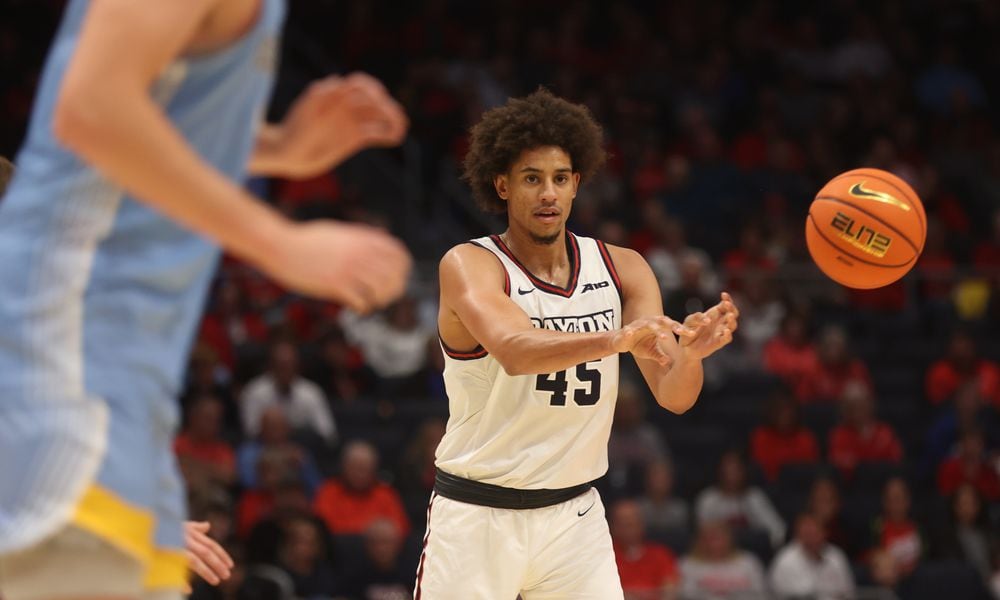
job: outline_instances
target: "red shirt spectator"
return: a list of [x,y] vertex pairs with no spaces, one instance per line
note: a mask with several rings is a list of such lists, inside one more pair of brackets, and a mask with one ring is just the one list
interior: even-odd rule
[[908,485],[900,478],[892,478],[884,485],[882,502],[883,508],[881,516],[876,519],[872,529],[872,551],[884,551],[891,557],[898,572],[904,575],[909,574],[917,565],[925,549],[920,531],[909,515],[911,503]]
[[756,428],[751,435],[751,452],[753,460],[761,467],[766,477],[771,481],[775,481],[782,466],[790,463],[815,462],[819,460],[818,444],[814,434],[797,422],[797,406],[793,398],[786,394],[779,394],[772,399],[769,409],[768,424]]
[[214,349],[221,361],[231,370],[235,366],[237,348],[249,342],[261,343],[265,341],[268,333],[267,327],[260,317],[246,309],[242,290],[232,279],[223,279],[217,293],[215,307],[205,317],[200,327],[199,339]]
[[807,323],[805,317],[799,313],[790,312],[784,317],[778,334],[763,346],[763,362],[765,370],[780,377],[794,390],[798,388],[808,373],[816,372],[818,360],[816,349],[807,336]]
[[319,488],[314,501],[314,510],[333,534],[362,534],[370,523],[379,518],[386,518],[392,521],[404,536],[410,531],[410,525],[398,493],[390,486],[376,480],[378,457],[373,446],[361,441],[348,444],[343,451],[341,480],[329,480]]
[[992,466],[984,458],[985,443],[981,432],[974,430],[964,432],[960,438],[957,454],[940,465],[937,476],[938,490],[945,495],[951,495],[963,484],[971,484],[982,497],[990,501],[1000,501],[1000,477]]
[[675,557],[669,549],[662,545],[644,540],[645,528],[640,507],[634,500],[623,500],[615,503],[611,511],[611,530],[616,561],[622,586],[627,598],[638,600],[657,600],[678,584],[679,575]]
[[236,471],[235,456],[231,447],[221,439],[220,434],[224,410],[222,403],[212,396],[202,396],[193,402],[185,429],[174,440],[174,450],[186,479],[193,488],[210,483],[229,485],[235,481]]
[[867,367],[859,360],[851,356],[848,351],[848,343],[846,334],[840,327],[829,327],[822,334],[817,353],[817,361],[814,368],[803,373],[795,388],[796,397],[801,401],[810,401],[840,398],[848,382],[855,381],[863,383],[871,390],[871,381]]
[[831,463],[847,475],[851,474],[858,463],[867,461],[874,462],[899,462],[902,458],[902,447],[896,435],[890,426],[875,420],[873,401],[871,393],[866,386],[858,382],[850,382],[844,390],[841,401],[843,417],[841,423],[830,432],[828,456]]
[[928,400],[934,404],[940,404],[951,399],[963,384],[971,382],[975,384],[980,395],[988,401],[1000,407],[1000,366],[991,361],[979,358],[977,355],[974,342],[970,336],[963,332],[957,332],[951,339],[946,356],[932,364],[926,376],[925,389]]

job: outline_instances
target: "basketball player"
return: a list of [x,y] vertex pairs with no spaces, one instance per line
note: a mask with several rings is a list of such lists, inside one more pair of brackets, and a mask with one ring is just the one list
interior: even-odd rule
[[0,593],[5,599],[177,597],[186,583],[183,490],[170,446],[179,411],[175,401],[186,356],[218,256],[217,244],[296,291],[342,302],[363,311],[387,303],[402,291],[410,261],[405,249],[387,234],[365,227],[322,222],[294,225],[240,188],[246,173],[300,177],[321,173],[363,147],[399,144],[408,126],[404,114],[377,81],[362,75],[322,80],[310,86],[279,125],[259,124],[270,89],[285,7],[282,0],[70,0],[48,57],[26,140],[17,158],[18,168],[0,205],[0,488]]
[[586,598],[605,600],[623,597],[601,500],[589,483],[606,473],[608,440],[617,390],[619,353],[631,352],[659,405],[680,414],[695,404],[703,382],[702,360],[731,341],[739,313],[727,294],[706,313],[691,315],[683,325],[663,316],[659,287],[649,266],[637,252],[571,234],[564,228],[580,183],[592,175],[603,162],[601,131],[586,109],[540,91],[486,113],[472,131],[464,172],[478,201],[488,209],[507,212],[507,231],[454,247],[441,261],[439,329],[446,360],[444,373],[451,414],[436,455],[437,477],[429,508],[425,548],[418,567],[415,598],[523,600]]

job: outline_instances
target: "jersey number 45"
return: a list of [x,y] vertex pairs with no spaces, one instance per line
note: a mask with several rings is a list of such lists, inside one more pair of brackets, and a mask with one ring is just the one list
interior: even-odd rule
[[[590,406],[596,404],[600,398],[601,382],[601,372],[596,368],[587,368],[592,363],[581,363],[574,368],[575,374],[573,389],[573,401],[580,406]],[[536,391],[551,392],[550,406],[565,406],[569,387],[568,369],[554,373],[548,374],[538,374],[536,378]]]

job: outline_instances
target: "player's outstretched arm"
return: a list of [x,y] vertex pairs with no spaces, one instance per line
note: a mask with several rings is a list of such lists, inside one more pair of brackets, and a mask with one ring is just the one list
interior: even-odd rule
[[[658,403],[666,409],[678,414],[685,412],[696,402],[703,384],[702,360],[730,342],[737,326],[738,312],[728,294],[724,294],[720,303],[708,311],[691,315],[685,319],[684,328],[674,330],[680,339],[669,336],[656,339],[662,351],[672,358],[669,368],[649,359],[641,353],[633,351],[638,366]],[[633,250],[607,245],[621,278],[624,299],[623,322],[628,323],[636,319],[656,318],[663,315],[663,305],[658,283],[646,260]]]
[[148,94],[152,83],[175,58],[184,52],[198,28],[219,0],[180,0],[168,2],[136,2],[132,0],[93,0],[89,5],[76,50],[67,69],[55,111],[53,127],[58,139],[114,182],[175,221],[211,239],[289,287],[304,293],[338,301],[362,311],[390,302],[403,290],[411,261],[403,245],[384,232],[365,227],[332,223],[292,224],[201,160]]
[[445,255],[440,264],[441,301],[439,319],[440,332],[445,344],[458,349],[469,349],[481,345],[497,359],[509,375],[552,373],[613,354],[630,351],[640,346],[649,348],[648,355],[651,363],[666,366],[670,359],[654,341],[658,338],[673,338],[672,328],[681,328],[680,324],[662,317],[637,321],[617,331],[585,333],[568,333],[535,328],[527,315],[504,291],[505,274],[497,258],[488,251],[470,244],[464,244],[454,248]]

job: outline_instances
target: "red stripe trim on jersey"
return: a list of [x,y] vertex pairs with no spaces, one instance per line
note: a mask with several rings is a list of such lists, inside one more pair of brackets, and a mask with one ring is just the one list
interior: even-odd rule
[[618,292],[621,301],[624,307],[623,292],[619,275],[604,242],[599,240],[596,240],[598,246],[605,265],[613,280]]
[[507,257],[511,259],[538,289],[544,292],[565,297],[571,297],[575,291],[579,277],[580,269],[580,251],[575,235],[566,231],[566,242],[571,274],[567,287],[562,288],[546,282],[540,279],[533,274],[521,263],[498,235],[491,235],[490,238],[494,243]]
[[434,500],[436,496],[436,492],[432,492],[427,509],[427,526],[423,542],[422,551],[418,565],[416,587],[414,600],[421,600],[421,586],[426,556],[426,551],[431,529],[431,513]]
[[457,360],[473,360],[482,358],[488,355],[488,351],[481,345],[477,345],[473,350],[467,351],[458,351],[451,348],[439,336],[440,342],[445,353],[450,357]]
[[[504,273],[505,282],[504,285],[504,290],[506,295],[510,296],[511,291],[511,287],[509,274],[506,268],[500,260],[500,265]],[[468,242],[489,252],[495,256],[495,254],[487,248],[481,244],[473,240]],[[497,257],[498,262],[500,259]]]

